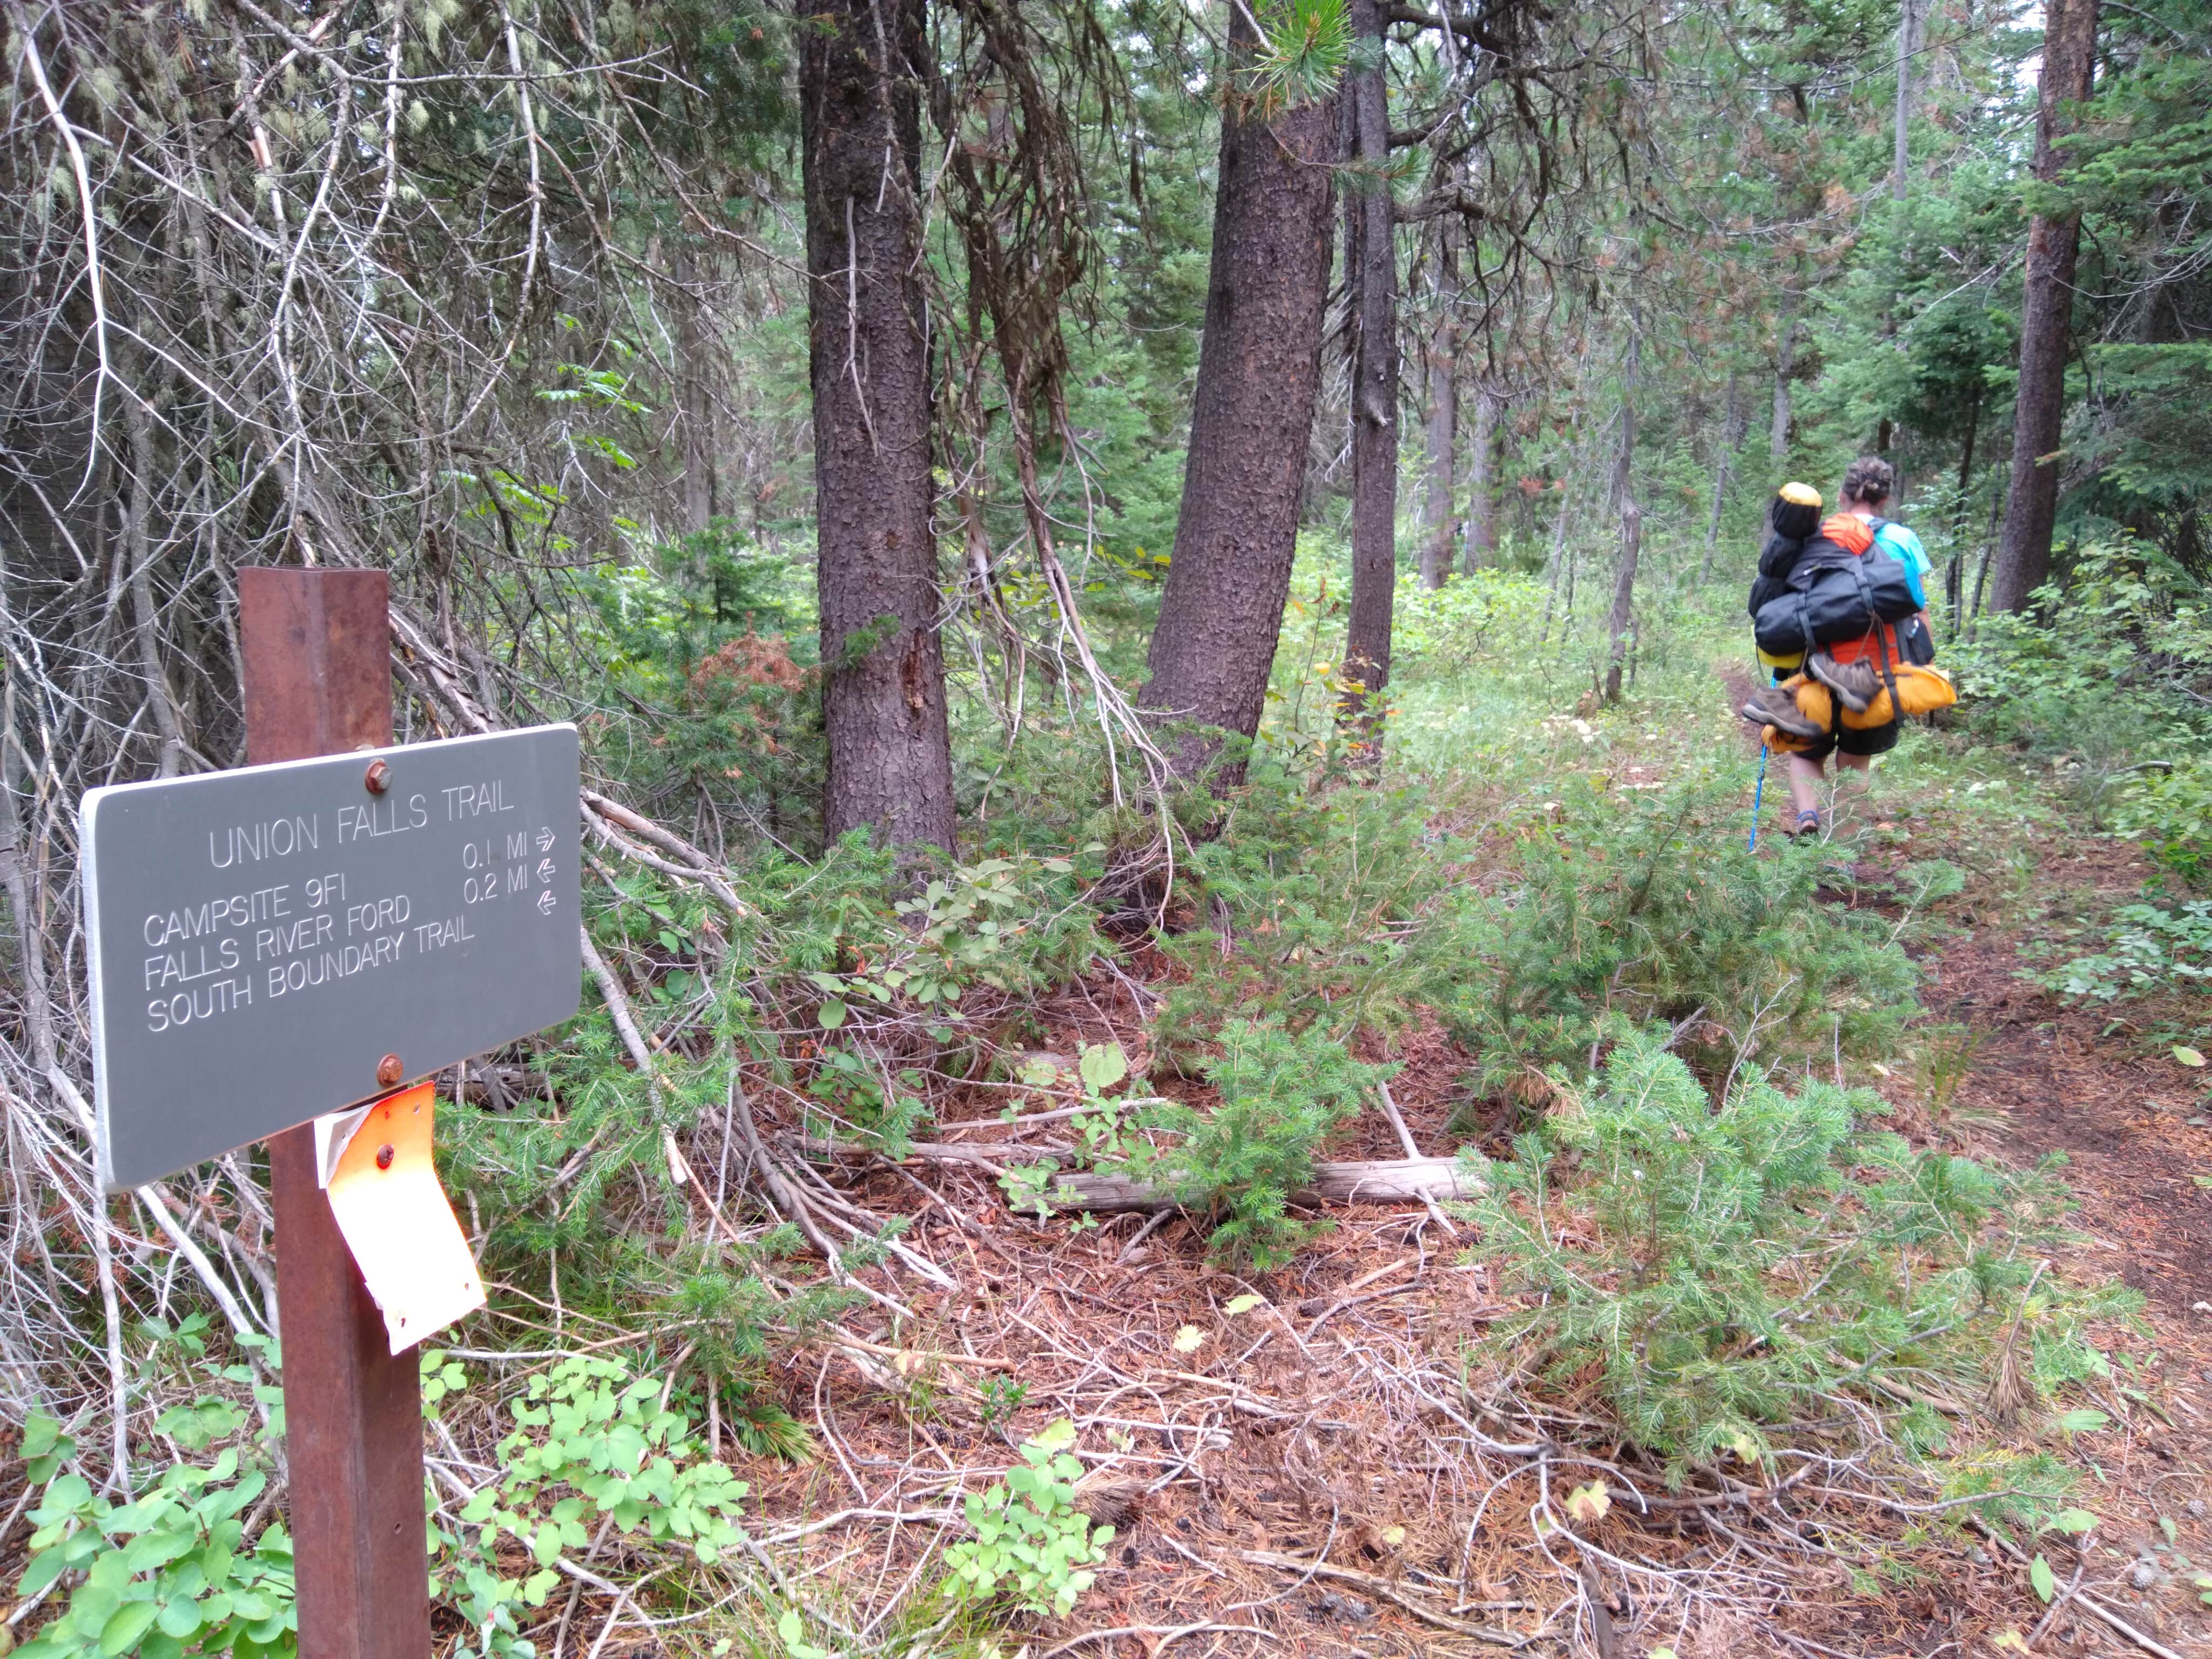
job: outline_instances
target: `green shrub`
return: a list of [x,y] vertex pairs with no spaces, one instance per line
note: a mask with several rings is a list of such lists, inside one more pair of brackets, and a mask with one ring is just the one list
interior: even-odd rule
[[[2050,1231],[2060,1199],[2042,1176],[2008,1175],[1859,1127],[1858,1114],[1881,1108],[1875,1097],[1809,1081],[1792,1096],[1753,1079],[1718,1108],[1659,1033],[1625,1033],[1593,1088],[1579,1097],[1555,1079],[1560,1102],[1536,1131],[1520,1136],[1513,1161],[1492,1166],[1490,1193],[1468,1207],[1503,1291],[1532,1304],[1492,1328],[1493,1351],[1601,1403],[1626,1441],[1664,1464],[1670,1480],[1728,1455],[1758,1462],[1790,1426],[1832,1418],[1843,1396],[1925,1449],[1943,1434],[1913,1378],[1929,1376],[1974,1395],[1983,1392],[2033,1267],[2021,1253]],[[2027,1310],[2034,1382],[2052,1388],[2097,1358],[2077,1328],[2081,1308],[2046,1285],[2044,1304]]]
[[[689,1419],[661,1403],[662,1382],[611,1360],[574,1355],[532,1376],[510,1410],[515,1427],[498,1445],[499,1479],[464,1504],[452,1531],[433,1524],[432,1595],[456,1607],[479,1636],[482,1653],[528,1659],[529,1646],[520,1640],[520,1609],[541,1607],[562,1577],[555,1565],[564,1551],[585,1549],[598,1522],[606,1519],[635,1547],[681,1552],[706,1565],[739,1541],[740,1502],[748,1487],[690,1437]],[[429,1356],[428,1404],[465,1381],[462,1369]],[[503,1571],[498,1547],[503,1534],[521,1545],[532,1569],[520,1577]],[[455,1659],[472,1659],[478,1650],[463,1646]]]
[[1397,662],[1413,677],[1464,675],[1501,654],[1517,660],[1538,630],[1549,592],[1545,584],[1528,576],[1494,568],[1455,576],[1435,591],[1418,586],[1400,592],[1392,647]]
[[[248,1414],[233,1401],[210,1396],[165,1411],[155,1426],[188,1455],[173,1462],[132,1499],[117,1504],[65,1468],[76,1447],[51,1419],[34,1415],[26,1425],[22,1447],[28,1480],[44,1487],[19,1596],[53,1590],[61,1610],[21,1650],[29,1659],[181,1659],[188,1654],[289,1659],[298,1645],[292,1541],[268,1501],[269,1463],[259,1437],[242,1435]],[[498,1446],[500,1476],[463,1505],[456,1526],[429,1520],[432,1599],[465,1618],[479,1645],[454,1648],[454,1659],[495,1654],[527,1659],[532,1648],[519,1637],[521,1610],[541,1608],[562,1577],[554,1564],[565,1551],[581,1551],[603,1518],[648,1553],[657,1547],[709,1564],[738,1540],[739,1502],[747,1489],[725,1466],[703,1457],[684,1415],[660,1404],[663,1384],[611,1361],[574,1356],[532,1377],[511,1410],[516,1427]],[[423,1400],[430,1413],[467,1382],[463,1368],[433,1352],[425,1356]],[[530,1568],[520,1576],[503,1571],[501,1537],[520,1543]]]
[[2114,815],[2114,826],[2119,832],[2139,837],[2153,857],[2201,890],[2212,884],[2212,759],[2200,756],[2178,761],[2169,767],[2148,769],[2131,780]]
[[2106,1002],[2199,988],[2212,979],[2212,901],[2198,900],[2169,909],[2146,902],[2118,908],[2106,933],[2105,951],[2067,961],[2050,969],[2028,973],[2031,981],[2058,996]]
[[1133,1149],[1132,1171],[1167,1188],[1177,1203],[1212,1218],[1211,1249],[1266,1272],[1283,1264],[1319,1225],[1295,1221],[1286,1214],[1291,1198],[1311,1183],[1316,1154],[1389,1068],[1355,1062],[1343,1045],[1316,1028],[1293,1034],[1273,1016],[1261,1021],[1233,1020],[1219,1033],[1219,1053],[1201,1067],[1218,1092],[1218,1103],[1208,1112],[1170,1100],[1160,1102],[1146,1114],[1148,1125],[1180,1134],[1180,1143],[1158,1152],[1143,1145]]
[[[2156,848],[2170,839],[2176,866],[2191,874],[2201,866],[2205,818],[2203,773],[2187,758],[2203,754],[2208,733],[2204,691],[2212,685],[2212,605],[2198,579],[2155,547],[2125,537],[2081,549],[2065,575],[2039,591],[2032,612],[1978,618],[1973,640],[1946,647],[1965,696],[1963,712],[1974,731],[2042,759],[2055,759],[2060,787],[2099,826],[2118,805],[2120,821],[2149,834]],[[2165,779],[2146,777],[2146,764],[2181,761]]]
[[947,1547],[945,1593],[981,1601],[1004,1594],[1023,1611],[1065,1618],[1096,1577],[1091,1568],[1106,1560],[1105,1547],[1115,1534],[1111,1526],[1095,1527],[1075,1506],[1074,1482],[1082,1476],[1082,1464],[1069,1450],[1076,1440],[1073,1424],[1061,1419],[1019,1449],[1022,1460],[1009,1470],[1005,1482],[965,1497],[964,1515],[977,1536]]
[[1489,1093],[1537,1072],[1586,1060],[1611,1015],[1687,1024],[1680,1046],[1703,1066],[1723,1074],[1753,1050],[1768,1065],[1832,1054],[1890,1054],[1912,1012],[1916,971],[1881,919],[1821,901],[1817,890],[1827,872],[1820,850],[1784,847],[1751,853],[1741,833],[1744,802],[1732,790],[1710,787],[1635,796],[1627,805],[1560,803],[1560,821],[1525,825],[1517,844],[1519,870],[1492,899],[1472,896],[1458,945],[1467,957],[1445,1008],[1455,1037],[1481,1058],[1478,1085]]
[[1193,847],[1182,874],[1197,902],[1195,926],[1159,937],[1159,949],[1188,971],[1187,981],[1168,986],[1153,1025],[1153,1051],[1170,1065],[1193,1068],[1225,1020],[1274,1014],[1299,1027],[1315,1024],[1343,1038],[1359,1027],[1388,1031],[1414,1018],[1420,1006],[1443,1000],[1466,963],[1457,931],[1468,896],[1458,887],[1456,861],[1467,851],[1430,828],[1431,802],[1420,788],[1344,788],[1316,794],[1279,770],[1259,769],[1215,837]]
[[[46,1486],[32,1519],[31,1557],[16,1589],[27,1600],[77,1574],[62,1611],[20,1650],[20,1659],[107,1659],[131,1652],[145,1659],[179,1659],[186,1653],[234,1655],[237,1659],[279,1659],[295,1651],[297,1623],[290,1540],[279,1520],[248,1528],[269,1482],[264,1461],[254,1448],[226,1447],[206,1465],[175,1461],[133,1499],[118,1504],[95,1492],[80,1474],[61,1472],[76,1448],[52,1419],[35,1414],[26,1423],[21,1449],[28,1480]],[[238,1430],[245,1415],[228,1401],[211,1399],[169,1409],[156,1425],[186,1450],[198,1451]]]

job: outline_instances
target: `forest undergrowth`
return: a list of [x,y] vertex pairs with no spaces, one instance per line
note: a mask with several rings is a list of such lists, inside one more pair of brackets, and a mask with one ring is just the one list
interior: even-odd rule
[[[317,1517],[289,1485],[270,1169],[254,1146],[110,1194],[84,881],[88,790],[228,771],[249,753],[240,571],[375,573],[403,744],[573,721],[583,756],[580,1018],[440,1073],[440,1171],[491,1296],[422,1361],[435,1659],[897,1659],[1484,1650],[1585,1656],[2211,1650],[2210,1345],[2212,784],[2207,0],[1579,5],[1008,0],[287,0],[9,4],[0,165],[0,1659],[294,1659]],[[1814,837],[1772,834],[1784,782],[1729,712],[1752,689],[1740,599],[1779,486],[1910,520],[1957,707],[1905,738]]]
[[[2066,1591],[2079,1626],[2128,1621],[2063,1577],[2153,1498],[2110,1474],[2105,1445],[2148,1412],[2160,1340],[2137,1294],[2084,1267],[2063,1165],[1960,1152],[1966,1034],[1924,1013],[1919,992],[1947,938],[2003,917],[2036,924],[2038,994],[2112,1005],[2137,1042],[2187,1054],[2198,901],[2148,896],[2107,918],[2047,914],[2052,854],[2142,808],[2091,732],[2064,719],[2051,666],[1985,633],[1975,664],[1998,690],[1949,730],[1914,732],[1817,843],[1751,832],[1756,758],[1727,712],[1728,636],[1694,614],[1651,637],[1621,705],[1583,697],[1573,650],[1526,648],[1537,584],[1491,574],[1419,602],[1385,773],[1345,769],[1319,565],[1295,599],[1268,727],[1240,788],[1182,799],[1174,838],[1082,771],[1047,724],[970,755],[978,829],[961,859],[908,878],[855,836],[815,860],[768,850],[732,864],[608,803],[593,933],[602,1003],[567,1031],[446,1079],[465,1101],[441,1152],[495,1301],[425,1364],[440,1638],[454,1655],[1203,1652],[1723,1651],[1765,1630],[1777,1651],[1863,1650],[1902,1598],[1938,1593],[1986,1639],[2026,1645]],[[129,1333],[130,1386],[148,1415],[125,1489],[73,1421],[31,1417],[5,1546],[38,1655],[292,1650],[276,1346],[246,1321],[185,1313],[184,1292]],[[792,752],[799,679],[750,635],[665,743]],[[2175,834],[2163,867],[2184,894],[2197,843]]]

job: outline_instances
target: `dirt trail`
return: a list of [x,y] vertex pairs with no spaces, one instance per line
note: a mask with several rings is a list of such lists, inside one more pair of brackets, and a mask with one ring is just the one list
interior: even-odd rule
[[[2082,1202],[2078,1224],[2094,1240],[2090,1255],[2149,1297],[2161,1325],[2173,1320],[2199,1336],[2212,1328],[2212,1136],[2206,1074],[2161,1056],[2146,1058],[2125,1030],[2106,1035],[2113,1010],[2063,1006],[2017,978],[2019,935],[2007,929],[1977,928],[1948,945],[1929,961],[1922,997],[1936,1017],[1969,1026],[1981,1041],[1959,1096],[1963,1117],[1996,1117],[1993,1150],[2016,1164],[2056,1152],[2069,1158],[2066,1178]],[[2082,857],[2049,867],[2067,886],[2088,887],[2105,907],[2128,902],[2149,872],[2130,849],[2107,842],[2086,842]]]
[[[1916,951],[1929,1020],[1967,1028],[1970,1061],[1950,1110],[1934,1121],[1904,1075],[1887,1085],[1899,1131],[1995,1164],[2027,1169],[2052,1153],[2064,1156],[2062,1176],[2079,1202],[2073,1224],[2083,1239],[2055,1255],[2053,1267],[2077,1285],[2118,1279],[2143,1294],[2145,1334],[2113,1344],[2114,1373],[2093,1392],[2109,1405],[2112,1427],[2081,1437],[2074,1450],[2092,1469],[2078,1500],[2101,1518],[2086,1559],[2054,1538],[2045,1546],[2063,1582],[2079,1564],[2081,1586],[2169,1653],[2212,1656],[2212,1617],[2195,1582],[2212,1563],[2212,1075],[2152,1053],[2118,1009],[2066,1005],[2019,977],[2030,927],[1978,911],[1972,894]],[[1978,1650],[1972,1630],[2027,1629],[2038,1611],[2021,1592],[2017,1569],[1978,1553],[1946,1583],[1855,1607],[1827,1639],[1855,1651],[1926,1655]],[[2136,896],[2153,872],[2132,845],[2022,827],[2037,838],[2029,899],[2098,917]],[[1870,817],[1844,831],[1864,838],[1838,902],[1870,903],[1903,864],[1951,852],[1968,866],[1982,862],[1961,827],[1878,789]],[[2140,1654],[2145,1649],[2095,1621],[2062,1613],[2033,1650],[2037,1653]],[[1756,684],[1738,668],[1720,673],[1733,708]],[[1909,830],[1906,846],[1881,832]]]

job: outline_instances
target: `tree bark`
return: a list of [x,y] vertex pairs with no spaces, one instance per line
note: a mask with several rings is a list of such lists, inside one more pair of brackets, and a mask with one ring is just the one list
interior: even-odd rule
[[1913,101],[1913,69],[1922,42],[1924,0],[1902,0],[1899,26],[1897,76],[1894,106],[1893,157],[1892,193],[1893,201],[1904,203],[1908,194],[1909,132]]
[[1715,464],[1714,483],[1700,581],[1711,579],[1726,495],[1731,479],[1735,456],[1741,445],[1748,425],[1748,414],[1740,395],[1740,382],[1737,372],[1731,369],[1726,380],[1721,437]]
[[1962,538],[1983,399],[1982,386],[1977,381],[1970,403],[1962,444],[1961,461],[1952,525],[1953,550],[1947,574],[1946,594],[1954,633],[1963,619],[1960,610],[1962,593]]
[[953,844],[955,826],[932,513],[929,383],[919,197],[920,102],[927,64],[923,0],[831,0],[801,33],[800,94],[810,301],[810,361],[814,413],[821,647],[829,756],[823,827],[831,837],[865,825],[891,843]]
[[1346,76],[1349,157],[1355,166],[1346,216],[1346,271],[1352,307],[1352,579],[1344,673],[1359,685],[1346,699],[1345,717],[1359,759],[1377,759],[1382,731],[1381,695],[1389,675],[1395,571],[1395,527],[1401,366],[1397,339],[1398,287],[1392,197],[1387,178],[1389,132],[1382,45],[1382,23],[1376,0],[1349,0],[1352,32],[1371,54]]
[[1423,585],[1431,590],[1442,587],[1451,569],[1455,530],[1455,457],[1458,409],[1456,370],[1457,332],[1455,313],[1456,251],[1449,222],[1439,238],[1435,285],[1439,315],[1425,353],[1426,479],[1420,574]]
[[1494,562],[1496,546],[1496,486],[1498,432],[1502,400],[1487,380],[1477,380],[1474,422],[1469,453],[1469,483],[1464,568],[1469,574]]
[[1779,465],[1786,457],[1792,416],[1791,379],[1794,370],[1794,353],[1798,325],[1796,293],[1793,290],[1784,295],[1778,336],[1770,438],[1770,459]]
[[680,291],[675,301],[678,359],[675,365],[684,462],[682,506],[684,530],[695,534],[704,530],[720,512],[717,468],[716,415],[714,388],[708,371],[713,348],[711,320],[704,297],[705,287],[689,247],[678,246],[672,269]]
[[1426,472],[1424,533],[1420,571],[1423,586],[1432,590],[1442,587],[1451,569],[1456,527],[1455,508],[1457,392],[1451,323],[1442,322],[1425,356],[1427,403],[1425,416]]
[[[1160,616],[1151,641],[1146,705],[1168,721],[1213,729],[1170,745],[1170,762],[1186,777],[1206,769],[1220,751],[1220,732],[1249,738],[1258,729],[1290,581],[1321,364],[1322,319],[1329,281],[1334,161],[1339,140],[1335,99],[1270,111],[1242,88],[1240,71],[1259,41],[1244,7],[1232,6],[1229,21],[1231,85],[1224,109],[1208,294],[1181,507]],[[1218,778],[1225,786],[1243,776],[1239,757]]]
[[[1613,495],[1620,518],[1620,545],[1615,585],[1607,620],[1608,654],[1603,695],[1607,702],[1617,702],[1620,695],[1641,544],[1641,514],[1633,489],[1632,464],[1637,430],[1636,399],[1640,370],[1641,339],[1640,310],[1632,294],[1628,306],[1629,325],[1624,367],[1620,443],[1615,462]],[[1632,286],[1638,277],[1632,269],[1629,279]]]
[[[2031,222],[2027,257],[2011,477],[1990,603],[1997,611],[2021,611],[2048,575],[2058,486],[2064,379],[2080,227],[2079,213],[2036,214]],[[2047,11],[2033,172],[2038,182],[2049,186],[2063,178],[2063,157],[2056,143],[2076,125],[2075,108],[2091,95],[2094,66],[2098,0],[2053,0]]]

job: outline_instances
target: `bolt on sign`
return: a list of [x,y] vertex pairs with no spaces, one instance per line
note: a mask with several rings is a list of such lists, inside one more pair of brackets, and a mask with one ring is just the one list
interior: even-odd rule
[[380,1094],[572,1017],[580,1003],[578,736],[565,724],[95,789],[84,798],[82,829],[100,1170],[111,1192],[138,1186]]

